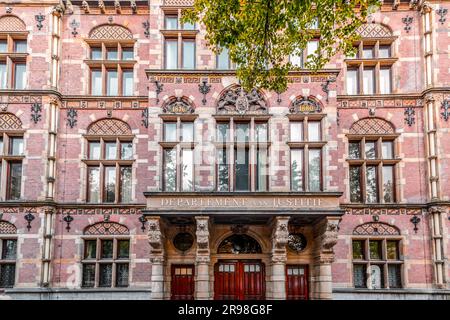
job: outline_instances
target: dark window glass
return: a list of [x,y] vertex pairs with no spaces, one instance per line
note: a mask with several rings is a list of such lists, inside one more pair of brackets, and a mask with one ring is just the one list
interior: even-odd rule
[[129,257],[129,248],[130,244],[129,240],[118,240],[118,251],[117,258],[120,259],[128,259]]
[[370,203],[374,203],[378,202],[377,175],[377,168],[374,166],[367,166],[366,169],[366,202]]
[[367,288],[367,280],[366,269],[366,265],[361,265],[355,264],[353,267],[353,276],[354,284],[355,288]]
[[218,149],[218,191],[229,191],[229,174],[228,170],[229,166],[227,154],[227,150],[225,148],[223,149]]
[[321,187],[321,150],[319,149],[309,149],[309,165],[308,169],[309,187],[309,191],[320,191]]
[[96,253],[97,241],[95,240],[86,240],[85,243],[85,254],[84,258],[87,259],[96,259]]
[[22,168],[22,163],[20,162],[11,162],[10,164],[10,168],[8,186],[9,187],[8,198],[10,200],[16,200],[20,199],[21,195],[21,190]]
[[353,202],[362,202],[361,187],[361,168],[356,166],[352,166],[349,171],[350,177],[350,201]]
[[235,151],[235,177],[236,191],[247,191],[250,189],[249,182],[249,150],[245,148],[236,148]]
[[95,285],[95,264],[83,264],[83,268],[82,285],[84,287],[94,287]]
[[361,260],[365,259],[365,241],[363,240],[353,240],[352,244],[353,250],[353,259],[356,259]]
[[217,126],[217,141],[220,142],[226,142],[228,141],[229,129],[229,124],[227,123],[218,123]]
[[291,151],[291,187],[293,191],[299,191],[303,190],[303,149],[294,149],[292,150]]
[[102,287],[111,287],[112,285],[112,264],[100,264],[99,273],[99,286]]
[[117,264],[116,267],[116,286],[119,287],[126,287],[128,286],[129,272],[129,265],[127,264]]
[[360,159],[361,157],[360,142],[350,142],[349,145],[349,158],[352,159]]
[[9,155],[18,156],[23,155],[24,145],[24,141],[22,137],[11,137],[10,140],[10,150]]
[[365,155],[366,159],[375,159],[377,155],[376,154],[376,142],[374,141],[366,141],[365,144]]
[[386,243],[387,246],[386,251],[387,259],[392,260],[399,260],[399,242],[397,241],[389,241],[389,239]]
[[16,258],[17,244],[17,240],[9,239],[5,239],[7,240],[3,240],[2,252],[2,256],[1,256],[3,260],[15,260]]
[[381,260],[382,258],[382,241],[378,240],[370,240],[369,243],[370,259],[375,260]]
[[104,259],[112,259],[113,257],[113,240],[102,240],[101,243],[101,258]]
[[164,152],[164,191],[176,191],[176,150],[174,149],[165,149]]
[[388,265],[388,275],[389,287],[392,288],[400,288],[402,287],[401,280],[401,266],[396,264],[397,265]]
[[0,267],[0,288],[9,288],[14,286],[15,280],[15,264],[1,264]]
[[116,167],[105,167],[105,186],[104,190],[105,194],[105,202],[113,202],[115,201],[116,191]]

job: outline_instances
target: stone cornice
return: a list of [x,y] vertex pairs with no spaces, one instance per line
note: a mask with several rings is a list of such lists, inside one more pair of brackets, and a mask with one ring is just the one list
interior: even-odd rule
[[[148,77],[167,76],[172,76],[176,77],[185,76],[196,76],[200,77],[213,76],[221,77],[232,76],[236,76],[236,70],[218,70],[214,69],[206,70],[177,70],[155,69],[145,69],[146,73]],[[324,69],[314,72],[306,69],[304,70],[294,71],[290,71],[287,76],[313,75],[331,75],[336,76],[340,73],[341,69]]]

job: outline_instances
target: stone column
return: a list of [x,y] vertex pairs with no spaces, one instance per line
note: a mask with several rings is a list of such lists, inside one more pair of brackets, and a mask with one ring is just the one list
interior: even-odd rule
[[326,217],[314,226],[314,241],[315,245],[314,258],[314,288],[312,296],[313,299],[332,299],[332,273],[331,264],[334,260],[334,253],[333,248],[338,240],[338,225],[340,221],[341,217]]
[[432,247],[433,251],[434,273],[434,283],[437,288],[445,288],[445,284],[447,281],[446,276],[447,272],[446,259],[444,251],[445,238],[443,235],[443,221],[442,216],[445,212],[445,208],[434,206],[429,208],[430,220],[431,234],[433,243]]
[[151,281],[151,300],[162,300],[164,297],[164,264],[165,260],[164,253],[164,240],[163,235],[161,229],[161,218],[158,216],[153,216],[147,218],[149,230],[148,235],[149,239],[149,243],[151,247],[150,254],[150,260],[152,264]]
[[286,264],[287,258],[286,245],[288,241],[289,232],[288,229],[288,224],[290,217],[282,216],[276,216],[273,225],[272,238],[271,269],[271,275],[270,280],[272,287],[271,296],[267,298],[278,300],[286,300]]
[[196,216],[196,231],[197,245],[196,258],[195,295],[195,300],[207,300],[211,299],[209,274],[210,262],[210,251],[209,242],[210,238],[209,231],[209,216]]

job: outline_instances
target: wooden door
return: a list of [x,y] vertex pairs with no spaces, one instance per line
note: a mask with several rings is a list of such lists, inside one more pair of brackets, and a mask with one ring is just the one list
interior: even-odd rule
[[172,276],[171,283],[171,300],[194,300],[194,276],[195,270],[194,265],[172,265],[172,269],[171,272]]
[[308,266],[304,265],[286,265],[286,292],[288,300],[308,300]]
[[259,261],[221,261],[215,265],[215,300],[261,300],[265,298],[265,289],[264,264]]

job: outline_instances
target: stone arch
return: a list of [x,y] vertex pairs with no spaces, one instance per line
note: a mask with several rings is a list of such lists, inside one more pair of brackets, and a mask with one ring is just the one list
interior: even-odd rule
[[133,36],[132,32],[127,28],[123,26],[115,24],[106,24],[97,26],[92,29],[89,34],[89,39],[102,40],[132,40]]
[[22,123],[20,119],[15,115],[14,114],[5,112],[6,113],[0,113],[0,130],[8,131],[13,130],[21,130],[22,128]]
[[180,114],[187,114],[194,113],[195,111],[195,106],[191,99],[185,96],[179,97],[172,96],[165,100],[165,101],[162,107],[162,111],[165,113]]
[[26,25],[23,21],[23,20],[13,15],[5,15],[1,17],[0,18],[0,32],[26,32]]
[[86,235],[129,235],[129,229],[124,225],[114,222],[99,222],[94,224],[93,224],[85,228],[83,233]]
[[322,112],[323,108],[323,104],[316,97],[311,95],[309,96],[300,96],[302,95],[298,96],[292,101],[289,109],[290,113],[318,113]]
[[232,233],[225,235],[219,239],[216,251],[219,254],[225,254],[230,253],[234,254],[238,253],[253,253],[258,254],[263,253],[263,248],[258,240],[254,236],[247,233]]
[[17,229],[14,224],[10,223],[6,221],[0,221],[0,234],[15,234],[17,233]]
[[382,222],[370,222],[359,225],[353,231],[353,235],[358,235],[379,236],[387,236],[400,235],[400,230],[396,227],[392,225]]
[[101,119],[96,121],[89,125],[87,132],[88,135],[115,135],[113,136],[122,135],[132,135],[132,131],[129,125],[125,122],[121,120],[113,118],[107,118]]
[[248,92],[238,85],[234,84],[227,87],[228,88],[223,89],[216,101],[216,109],[217,113],[232,113],[243,114],[247,112],[256,113],[260,113],[267,114],[269,105],[268,100],[263,92],[255,88]]
[[392,31],[388,26],[378,23],[367,23],[362,25],[355,31],[363,38],[388,38],[393,36]]
[[364,118],[354,122],[350,128],[349,133],[357,135],[370,135],[391,134],[395,134],[395,129],[394,125],[390,122],[386,120],[379,118]]

